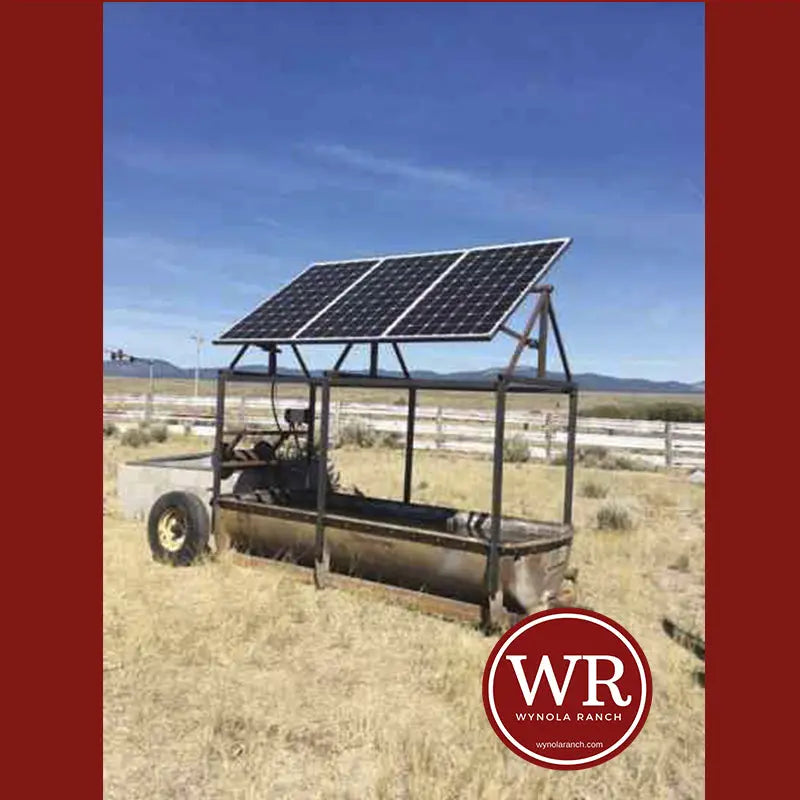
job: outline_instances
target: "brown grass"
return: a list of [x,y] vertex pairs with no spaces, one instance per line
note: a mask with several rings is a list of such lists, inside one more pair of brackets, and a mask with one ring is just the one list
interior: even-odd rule
[[[576,772],[550,772],[525,763],[508,752],[491,731],[479,700],[482,669],[494,641],[474,629],[340,590],[317,591],[275,567],[253,570],[223,560],[191,569],[170,569],[151,562],[142,524],[119,519],[113,494],[113,464],[117,460],[198,448],[198,441],[178,439],[128,452],[116,442],[103,442],[108,462],[104,486],[105,652],[105,794],[107,798],[414,798],[437,800],[469,798],[699,798],[703,796],[703,693],[690,679],[699,662],[660,632],[662,614],[703,634],[703,491],[677,475],[579,470],[578,480],[600,479],[610,487],[609,498],[636,510],[640,523],[634,531],[597,533],[591,528],[602,500],[576,497],[576,535],[573,562],[580,570],[581,602],[619,620],[635,635],[650,660],[655,692],[650,718],[638,739],[621,755],[600,767]],[[465,458],[419,453],[415,480],[417,499],[488,508],[490,462]],[[563,470],[538,464],[515,464],[507,467],[506,513],[535,517],[557,515]],[[402,451],[341,449],[333,452],[345,483],[368,493],[398,497],[401,490]],[[679,561],[687,570],[669,568]]]
[[[704,405],[705,394],[662,394],[581,392],[579,402],[580,409],[600,405],[614,405],[624,408],[635,405],[673,401]],[[419,392],[417,402],[420,407],[439,407],[477,409],[488,409],[493,407],[493,400],[490,394],[470,392]],[[404,392],[390,389],[339,389],[333,388],[332,400],[337,401],[404,405],[407,399]],[[567,406],[567,397],[556,395],[530,395],[524,396],[511,394],[508,398],[508,408],[512,410],[558,410],[566,414]],[[104,394],[146,394],[149,380],[141,378],[104,377]],[[156,394],[180,396],[191,396],[194,392],[194,381],[186,379],[159,379],[155,381]],[[269,383],[262,384],[229,384],[227,392],[228,397],[252,396],[269,397]],[[304,387],[285,384],[278,387],[278,395],[282,398],[304,398],[308,396]],[[200,392],[202,396],[214,397],[216,393],[215,381],[206,380],[200,382]]]

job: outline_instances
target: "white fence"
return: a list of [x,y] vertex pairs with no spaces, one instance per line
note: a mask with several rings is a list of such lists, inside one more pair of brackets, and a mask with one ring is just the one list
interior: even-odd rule
[[[705,460],[705,423],[675,423],[659,421],[578,417],[576,446],[603,448],[612,453],[628,455],[659,466],[703,467]],[[175,431],[189,430],[198,435],[213,435],[215,398],[205,397],[122,395],[104,395],[104,418],[122,424],[135,424],[144,419],[167,423]],[[436,449],[492,454],[494,413],[485,410],[421,406],[416,410],[415,449]],[[527,442],[532,457],[550,461],[563,454],[566,446],[566,414],[560,412],[526,411],[508,411],[506,415],[506,437],[518,436]],[[334,440],[350,421],[359,420],[370,425],[379,433],[397,434],[401,442],[405,434],[406,405],[387,405],[350,402],[333,402],[331,408],[331,432]],[[251,397],[230,397],[226,404],[227,422],[264,427],[274,426],[270,399]],[[284,409],[302,404],[300,399],[276,400],[276,408],[281,424]]]

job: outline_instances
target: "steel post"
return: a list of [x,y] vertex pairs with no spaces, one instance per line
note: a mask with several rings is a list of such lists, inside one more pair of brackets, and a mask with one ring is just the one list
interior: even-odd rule
[[217,380],[214,448],[212,458],[213,480],[211,506],[212,510],[211,529],[212,533],[216,538],[217,532],[217,510],[218,502],[221,491],[221,481],[222,463],[224,459],[223,449],[224,443],[225,409],[226,374],[224,370],[219,370]]
[[325,538],[325,517],[327,494],[327,457],[330,415],[330,383],[326,378],[322,385],[320,432],[318,450],[318,461],[317,512],[315,546],[315,564],[314,568],[315,582],[318,588],[323,588],[330,563],[330,554]]
[[504,441],[506,390],[505,382],[501,381],[497,387],[495,398],[495,422],[491,512],[491,529],[485,576],[486,597],[483,612],[483,627],[488,630],[495,627],[499,621],[498,617],[502,609],[502,600],[499,579],[499,550],[502,508]]
[[417,390],[410,387],[408,397],[406,441],[404,483],[404,493],[403,491],[404,502],[408,503],[411,499],[412,490],[414,442],[416,407],[416,398]]
[[578,391],[574,388],[569,394],[569,403],[567,433],[566,462],[563,517],[564,524],[572,524],[572,515],[574,480],[575,454],[578,402]]

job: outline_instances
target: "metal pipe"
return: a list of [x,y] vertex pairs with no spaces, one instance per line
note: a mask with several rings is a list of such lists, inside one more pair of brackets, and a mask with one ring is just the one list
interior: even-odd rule
[[505,410],[506,402],[506,387],[502,382],[498,387],[496,395],[493,468],[491,512],[491,536],[487,555],[486,580],[487,600],[490,606],[498,591],[499,585],[499,551],[502,505],[504,442]]
[[315,545],[315,581],[318,588],[322,588],[329,565],[329,554],[325,539],[325,526],[324,522],[327,496],[327,455],[329,431],[330,405],[330,382],[326,379],[322,385],[320,436],[318,451],[317,517],[316,522]]
[[310,459],[313,453],[314,445],[315,424],[316,410],[316,387],[313,383],[309,385],[309,420],[307,428],[307,451]]
[[412,489],[413,463],[414,438],[415,426],[416,402],[416,388],[410,388],[409,393],[407,417],[406,446],[405,461],[404,484],[404,490],[403,494],[404,502],[409,503],[411,499]]
[[304,375],[310,378],[310,373],[301,354],[297,345],[292,344],[291,347]]
[[564,344],[562,339],[552,303],[548,306],[549,317],[552,324],[553,331],[555,338],[566,380],[572,382],[572,374],[569,365]]
[[[451,379],[395,378],[383,376],[374,379],[362,374],[338,374],[328,371],[321,377],[307,378],[301,375],[278,375],[274,377],[275,383],[297,384],[321,386],[325,379],[329,379],[332,386],[344,387],[402,389],[416,388],[420,390],[444,390],[464,392],[496,392],[497,381],[462,381]],[[506,392],[511,393],[553,393],[568,394],[576,385],[563,380],[531,378],[516,376],[506,383]],[[264,384],[265,372],[236,371],[226,371],[226,379],[230,382],[249,382]]]
[[[513,374],[523,351],[526,347],[526,341],[530,339],[530,335],[536,320],[542,312],[543,306],[543,296],[540,295],[535,307],[524,328],[514,352],[505,371],[505,375],[510,378]],[[540,349],[542,344],[539,344]]]
[[215,422],[216,422],[213,455],[212,459],[213,477],[211,506],[212,510],[211,528],[212,534],[216,532],[217,508],[221,487],[221,477],[223,457],[224,431],[226,373],[221,369],[218,374],[217,383],[216,411]]
[[568,525],[572,524],[572,515],[574,480],[574,470],[578,401],[578,395],[577,388],[570,392],[569,402],[566,457],[566,465],[563,514],[563,523]]
[[537,364],[537,378],[546,378],[547,360],[547,345],[550,297],[550,292],[546,292],[541,295],[541,299],[543,304],[539,319],[538,355]]
[[538,344],[537,340],[528,338],[529,339],[523,339],[522,334],[519,333],[510,328],[505,325],[500,325],[500,331],[517,340],[518,341],[523,341],[529,348],[536,348]]
[[400,365],[402,373],[405,378],[409,378],[411,377],[406,365],[405,361],[400,350],[399,346],[396,342],[392,342],[391,344],[397,359]]
[[233,370],[240,360],[244,355],[251,345],[245,344],[240,347],[240,348],[232,361],[229,366],[229,370]]
[[352,343],[348,343],[344,348],[338,359],[336,361],[332,371],[337,372],[338,371],[352,348]]
[[378,343],[370,343],[370,352],[369,375],[374,378],[378,376]]

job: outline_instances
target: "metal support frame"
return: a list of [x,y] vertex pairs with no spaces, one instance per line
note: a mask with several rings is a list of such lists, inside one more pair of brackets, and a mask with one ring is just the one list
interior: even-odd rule
[[350,342],[343,349],[332,370],[334,373],[339,371],[343,363],[353,346]]
[[[533,327],[543,310],[543,295],[540,295],[532,313],[525,326],[522,333],[519,337],[518,343],[506,369],[505,374],[506,378],[511,378],[515,371],[518,363],[523,351],[526,347],[529,340]],[[540,359],[542,351],[541,343],[538,344]]]
[[268,376],[277,376],[277,346],[274,345],[269,348],[268,353],[269,357],[268,366]]
[[311,376],[309,371],[302,356],[298,346],[292,343],[291,347],[297,361],[305,377],[310,378]]
[[505,325],[500,326],[500,331],[515,339],[524,343],[528,347],[534,349],[538,347],[538,340],[530,338],[526,339],[519,333]]
[[485,574],[485,588],[486,594],[482,614],[483,625],[488,630],[499,624],[498,613],[502,608],[502,598],[500,594],[499,565],[499,548],[502,506],[506,389],[505,380],[498,380],[495,396],[495,419],[491,511],[491,527]]
[[229,365],[229,369],[233,370],[249,348],[249,344],[243,344],[237,352],[234,358]]
[[[378,371],[378,342],[370,342],[369,375],[340,373],[340,369],[354,343],[346,343],[332,370],[319,377],[311,375],[296,345],[291,344],[303,375],[277,375],[277,345],[265,347],[270,357],[267,374],[234,369],[249,347],[243,344],[228,368],[218,372],[215,437],[213,457],[212,530],[217,536],[218,512],[225,448],[225,415],[226,383],[231,382],[263,382],[267,379],[283,383],[300,383],[308,385],[310,414],[307,433],[307,453],[309,461],[317,457],[317,481],[314,580],[318,587],[325,587],[330,569],[330,552],[325,533],[327,496],[331,390],[333,386],[395,389],[407,389],[408,395],[403,500],[410,504],[412,495],[415,423],[418,390],[489,392],[495,393],[494,448],[492,482],[490,538],[486,545],[485,596],[481,612],[484,630],[496,629],[505,614],[500,579],[500,533],[502,514],[503,477],[503,452],[507,395],[515,393],[560,393],[569,395],[563,513],[561,518],[566,526],[572,523],[578,397],[551,298],[552,287],[546,286],[533,290],[539,297],[521,335],[504,326],[500,329],[517,339],[517,345],[505,371],[492,381],[459,381],[451,379],[416,379],[411,377],[397,342],[390,342],[402,370],[402,377],[379,376]],[[551,326],[564,372],[564,380],[546,378],[547,339]],[[537,378],[514,375],[522,352],[533,347],[538,349]],[[317,387],[321,387],[321,406],[318,441],[316,441]],[[538,340],[530,337],[537,319],[539,323]]]
[[318,588],[323,588],[325,584],[325,579],[330,567],[330,554],[325,535],[325,517],[327,494],[327,457],[330,415],[330,395],[331,385],[330,380],[324,379],[322,385],[320,432],[318,452],[317,499],[317,514],[315,540],[315,561],[314,568],[315,582]]
[[370,377],[378,377],[379,349],[379,345],[374,342],[370,344],[370,350],[369,373]]
[[314,439],[315,431],[316,403],[316,386],[313,382],[309,382],[309,393],[308,397],[309,419],[307,427],[306,450],[307,461],[310,465],[313,459],[315,443]]
[[411,377],[406,365],[405,361],[401,352],[399,346],[396,342],[392,342],[392,347],[401,368],[402,373],[405,378],[409,378]]
[[578,394],[577,389],[572,389],[569,395],[569,403],[567,433],[567,442],[565,464],[565,482],[564,491],[563,524],[572,525],[572,513],[573,501],[575,454],[578,402]]
[[[218,371],[215,420],[215,433],[212,460],[213,479],[211,505],[212,516],[211,521],[211,530],[215,537],[218,533],[217,526],[218,518],[218,503],[221,491],[223,452],[224,438],[226,375],[226,370]],[[241,355],[243,351],[238,354]]]
[[404,473],[404,490],[403,494],[404,502],[408,503],[411,501],[412,489],[414,437],[415,432],[416,400],[417,391],[415,387],[408,390],[408,403],[407,416],[406,439],[405,464]]
[[537,361],[537,378],[547,378],[547,347],[548,327],[550,304],[550,291],[544,291],[541,296],[542,305],[539,317],[538,356]]
[[572,382],[572,375],[563,341],[561,336],[559,327],[552,302],[549,303],[549,316],[552,326],[559,354],[566,380]]

